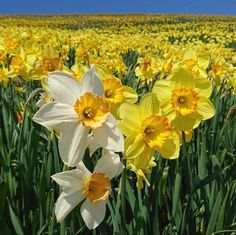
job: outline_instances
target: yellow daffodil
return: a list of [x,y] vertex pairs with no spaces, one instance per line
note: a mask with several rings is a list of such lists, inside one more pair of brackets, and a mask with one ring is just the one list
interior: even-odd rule
[[142,82],[146,80],[148,81],[152,81],[153,77],[154,79],[155,75],[157,75],[160,70],[160,66],[161,66],[154,57],[150,57],[146,56],[145,58],[139,58],[137,62],[138,64],[138,65],[135,70],[135,73],[137,77],[141,79]]
[[[150,173],[152,168],[156,166],[155,159],[154,157],[150,157],[152,158],[147,162],[139,161],[141,160],[141,156],[140,158],[136,158],[127,160],[127,168],[135,173],[137,178],[137,182],[136,184],[137,188],[141,189],[145,185],[143,184],[144,182],[148,185],[146,186],[150,186],[149,180],[147,179],[146,175]],[[143,157],[145,157],[144,155]]]
[[161,106],[164,114],[167,115],[170,120],[170,125],[177,130],[182,131],[188,131],[195,128],[199,125],[202,120],[206,120],[212,117],[215,113],[215,109],[209,98],[211,94],[212,90],[212,86],[210,81],[204,78],[194,78],[191,73],[187,70],[183,68],[179,68],[178,70],[174,72],[170,79],[168,80],[157,81],[154,86],[153,91],[157,96],[161,103]]
[[5,62],[7,57],[7,52],[5,48],[3,47],[5,46],[0,45],[0,62]]
[[96,71],[100,76],[102,79],[104,90],[103,95],[103,99],[109,106],[109,108],[111,112],[116,119],[119,119],[119,116],[118,109],[121,104],[125,102],[131,103],[135,103],[137,101],[138,97],[136,91],[132,88],[128,86],[123,85],[120,79],[119,79],[114,76],[107,70],[104,67],[100,66],[96,66]]
[[236,96],[236,70],[231,77],[229,79],[228,85],[232,88],[234,96]]
[[206,70],[209,64],[209,56],[205,53],[200,53],[193,49],[184,50],[182,60],[174,65],[173,69],[175,69],[178,67],[184,67],[188,70],[192,72],[192,74],[194,77],[198,76],[205,77],[206,79],[207,75]]
[[177,158],[179,155],[179,138],[176,132],[171,129],[168,119],[164,116],[161,115],[161,111],[159,107],[159,103],[156,97],[153,93],[148,93],[141,100],[139,105],[135,104],[124,103],[120,106],[119,111],[121,119],[119,126],[120,129],[126,137],[125,142],[125,156],[129,161],[129,159],[140,158],[139,164],[145,165],[149,162],[152,155],[154,151],[158,151],[162,157],[170,159]]
[[0,69],[0,84],[1,82],[2,86],[7,87],[9,82],[9,78],[14,76],[14,73],[12,71],[8,71],[7,68],[3,67],[1,68]]

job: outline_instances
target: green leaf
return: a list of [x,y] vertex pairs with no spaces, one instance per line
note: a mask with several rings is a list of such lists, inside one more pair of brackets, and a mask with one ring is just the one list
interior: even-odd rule
[[8,201],[9,210],[12,223],[13,226],[17,235],[24,235],[24,233],[21,226],[18,218],[14,212],[9,202]]
[[213,209],[211,213],[210,219],[207,227],[206,234],[206,235],[210,235],[213,231],[214,233],[214,227],[215,229],[217,219],[219,212],[220,207],[221,205],[222,197],[222,193],[220,190],[219,192],[216,199]]
[[1,183],[0,181],[0,213],[2,216],[4,209],[4,208],[6,201],[6,197],[8,193],[8,184],[6,182],[2,181]]

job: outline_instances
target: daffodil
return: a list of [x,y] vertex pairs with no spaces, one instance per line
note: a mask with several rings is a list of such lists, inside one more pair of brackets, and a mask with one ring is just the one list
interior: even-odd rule
[[236,96],[236,71],[233,76],[229,79],[229,85],[232,89],[233,91],[233,95]]
[[0,62],[5,62],[7,58],[7,52],[5,48],[3,48],[5,47],[0,44]]
[[9,83],[10,80],[9,77],[14,76],[14,72],[10,71],[8,71],[8,69],[4,67],[1,68],[0,66],[0,84],[5,87],[7,87]]
[[54,100],[43,105],[33,117],[34,121],[50,129],[60,130],[59,147],[60,155],[64,163],[70,166],[76,166],[82,159],[85,151],[88,145],[88,137],[89,133],[92,134],[94,141],[98,147],[103,147],[109,150],[119,152],[123,152],[123,137],[116,127],[116,122],[112,115],[110,114],[108,106],[103,100],[103,85],[101,80],[95,71],[92,66],[84,75],[81,81],[79,82],[68,74],[61,72],[53,72],[48,76],[47,80],[49,91]]
[[170,125],[174,128],[179,131],[188,131],[195,128],[199,125],[202,120],[206,120],[212,117],[215,113],[215,109],[209,98],[211,94],[212,90],[212,86],[211,82],[207,79],[199,77],[195,78],[192,75],[189,71],[183,68],[179,68],[172,75],[169,80],[165,80],[157,81],[154,86],[153,91],[157,96],[161,103],[161,106],[164,114],[167,115],[170,120]]
[[119,119],[118,109],[121,104],[125,102],[131,103],[135,103],[137,101],[138,97],[136,91],[132,88],[128,86],[123,85],[120,79],[117,78],[108,71],[108,70],[101,66],[96,66],[96,72],[98,73],[102,80],[104,88],[103,97],[104,102],[106,102],[109,106],[109,108],[111,112],[116,119]]
[[186,49],[188,50],[184,50],[183,53],[182,60],[174,65],[173,69],[175,69],[178,67],[184,67],[191,72],[194,77],[199,76],[206,78],[207,76],[206,70],[209,65],[209,57],[206,53],[202,53],[195,51],[197,50],[190,49]]
[[158,151],[163,158],[173,159],[179,157],[179,138],[177,133],[171,129],[168,119],[165,116],[161,115],[161,111],[159,107],[159,103],[154,93],[148,93],[140,101],[139,105],[135,104],[125,103],[121,105],[119,111],[121,119],[119,127],[123,133],[126,137],[125,142],[125,156],[128,160],[137,158],[141,158],[137,162],[142,165],[147,165],[154,151]]
[[58,222],[62,222],[69,213],[81,202],[85,199],[85,200],[82,204],[80,209],[82,217],[85,223],[89,229],[94,229],[101,223],[105,216],[106,208],[107,201],[108,203],[111,186],[111,179],[121,173],[123,166],[120,160],[118,155],[108,151],[105,151],[103,155],[98,161],[92,174],[81,161],[76,169],[56,174],[52,176],[53,180],[57,182],[62,188],[62,192],[57,201],[55,205],[55,214]]
[[147,56],[144,58],[139,58],[138,61],[138,65],[135,70],[135,73],[137,77],[141,79],[142,82],[146,80],[148,81],[152,81],[153,77],[154,79],[155,75],[157,75],[160,70],[161,66],[154,57]]
[[[127,168],[135,173],[137,178],[137,182],[136,184],[137,188],[142,189],[144,185],[144,182],[148,185],[146,186],[150,186],[150,183],[146,175],[150,173],[152,168],[156,166],[155,159],[154,157],[151,157],[149,161],[150,162],[143,162],[141,158],[141,157],[139,158],[134,158],[127,160]],[[144,155],[143,157],[145,157]]]
[[225,79],[227,71],[230,69],[230,65],[224,60],[226,59],[222,59],[220,60],[213,60],[211,64],[211,70],[209,72],[209,76],[213,78],[216,86],[219,88],[223,80],[224,79]]

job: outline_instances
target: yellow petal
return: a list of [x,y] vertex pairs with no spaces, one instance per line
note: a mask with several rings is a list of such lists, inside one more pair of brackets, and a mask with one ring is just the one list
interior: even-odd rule
[[195,84],[194,79],[191,72],[187,70],[184,68],[178,68],[171,77],[171,87],[172,89],[181,88],[194,88]]
[[169,98],[165,99],[161,102],[161,110],[163,115],[167,116],[170,121],[172,121],[176,116],[176,114],[173,108],[171,103],[171,99]]
[[160,100],[158,101],[161,101],[169,97],[171,97],[170,80],[159,80],[155,82],[152,92],[156,94],[158,99]]
[[141,100],[140,102],[141,112],[141,119],[143,120],[148,117],[153,115],[160,114],[160,107],[159,102],[156,95],[153,93],[149,93],[145,95],[144,95]]
[[171,122],[171,126],[175,129],[179,131],[187,131],[192,130],[195,126],[196,128],[195,123],[197,122],[196,115],[189,115],[185,116],[176,116],[176,118]]
[[206,55],[203,54],[202,55],[198,55],[198,66],[204,69],[208,69],[207,68],[209,64],[209,59],[208,55],[204,54]]
[[202,120],[205,120],[210,118],[214,116],[215,114],[215,108],[209,99],[208,99],[204,97],[200,97],[200,101],[197,108],[198,115],[199,114],[202,116]]
[[136,102],[138,98],[138,96],[135,90],[132,88],[128,86],[123,86],[124,90],[124,94],[123,92],[124,97],[124,101],[130,103],[136,103]]
[[141,126],[141,115],[140,108],[138,105],[127,103],[123,103],[119,108],[119,114],[121,119],[122,119],[119,124],[118,128],[122,131],[125,136],[129,136],[137,132],[139,132],[139,130]]
[[147,168],[150,161],[153,155],[154,152],[155,151],[149,148],[145,147],[142,152],[139,156],[132,160],[132,162],[136,167],[137,168],[141,169],[145,169]]
[[201,96],[206,96],[204,97],[209,98],[212,92],[212,85],[211,81],[205,78],[200,77],[196,77],[198,78],[195,78],[195,89],[199,92],[197,93]]
[[125,140],[125,158],[131,160],[129,159],[134,159],[140,156],[141,156],[144,151],[146,147],[144,142],[143,140],[143,136],[140,134],[136,135],[135,137],[135,135],[127,137]]
[[179,141],[179,137],[177,133],[175,132],[173,132],[169,139],[165,142],[161,148],[159,149],[158,150],[163,158],[172,159],[178,158],[179,156],[179,148],[180,144]]

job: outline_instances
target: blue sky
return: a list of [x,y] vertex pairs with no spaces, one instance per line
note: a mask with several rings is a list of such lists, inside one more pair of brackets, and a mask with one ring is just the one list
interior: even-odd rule
[[232,15],[236,15],[236,0],[0,0],[0,14],[52,14],[75,13],[178,13],[201,14],[209,14]]

